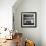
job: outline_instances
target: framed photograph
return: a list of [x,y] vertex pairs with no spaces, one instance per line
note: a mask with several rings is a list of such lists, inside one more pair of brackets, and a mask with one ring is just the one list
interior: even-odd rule
[[33,27],[31,28],[35,27],[33,28],[37,27],[37,13],[35,12],[21,12],[21,27]]

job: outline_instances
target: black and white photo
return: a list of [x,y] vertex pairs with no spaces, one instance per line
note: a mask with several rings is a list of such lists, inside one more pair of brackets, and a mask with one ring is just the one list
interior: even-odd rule
[[21,15],[21,27],[36,27],[37,20],[35,19],[37,19],[36,15],[37,17],[37,13],[35,12],[22,12]]

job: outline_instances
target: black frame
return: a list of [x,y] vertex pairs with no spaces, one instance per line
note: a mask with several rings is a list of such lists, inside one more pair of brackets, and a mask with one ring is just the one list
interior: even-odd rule
[[[37,12],[21,12],[21,27],[23,27],[23,28],[31,27],[31,28],[34,28],[37,27]],[[33,18],[34,26],[33,25],[23,25],[24,22],[23,22],[24,21],[24,17],[23,16],[26,15],[26,16],[30,16],[33,15],[33,16],[36,16]],[[31,23],[31,20],[30,20],[30,22],[27,23]],[[28,17],[26,19],[30,17]],[[28,14],[28,15],[27,15]],[[31,19],[31,18],[30,18]]]

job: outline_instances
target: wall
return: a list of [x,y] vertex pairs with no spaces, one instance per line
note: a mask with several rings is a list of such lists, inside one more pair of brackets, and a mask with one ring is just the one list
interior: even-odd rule
[[10,29],[12,29],[12,8],[13,4],[17,1],[15,0],[0,0],[0,27],[6,27]]
[[[45,44],[45,40],[42,40],[45,39],[45,34],[44,33],[45,33],[46,31],[45,31],[44,26],[46,27],[44,23],[43,22],[46,22],[44,21],[45,20],[44,12],[45,12],[45,10],[44,7],[46,7],[44,6],[45,5],[45,0],[43,1],[43,0],[24,0],[18,5],[18,3],[14,4],[14,6],[13,6],[13,14],[14,14],[14,19],[15,21],[14,21],[14,24],[15,24],[15,31],[17,28],[18,32],[22,32],[23,33],[23,36],[25,40],[27,38],[27,39],[30,39],[33,40],[35,42],[36,46],[46,46],[46,44]],[[21,12],[37,12],[37,27],[36,28],[23,28],[21,27]],[[17,1],[20,2],[20,1]],[[44,36],[44,38],[43,37]],[[44,12],[43,12],[44,11]],[[44,30],[44,31],[43,30]],[[44,33],[43,33],[44,32]],[[43,35],[44,34],[44,35]],[[43,39],[42,38],[43,38]]]
[[41,3],[41,24],[40,22],[41,28],[41,36],[42,40],[41,38],[42,42],[42,46],[46,46],[46,0],[42,0]]

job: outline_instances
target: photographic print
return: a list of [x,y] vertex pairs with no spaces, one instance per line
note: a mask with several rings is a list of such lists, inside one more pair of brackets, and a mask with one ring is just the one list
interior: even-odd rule
[[36,12],[22,12],[21,15],[21,27],[36,27],[37,23],[37,16],[36,18],[37,14]]

